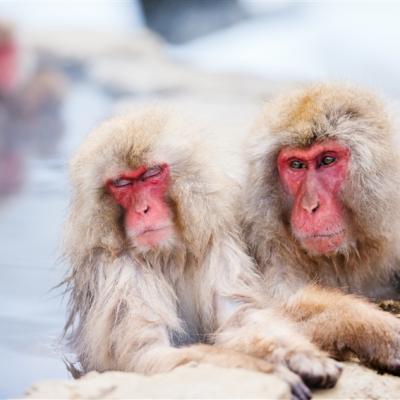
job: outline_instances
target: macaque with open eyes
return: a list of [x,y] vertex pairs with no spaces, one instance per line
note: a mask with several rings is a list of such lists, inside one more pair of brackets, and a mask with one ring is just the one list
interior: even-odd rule
[[385,107],[375,95],[363,90],[340,84],[321,84],[281,96],[268,103],[249,140],[248,152],[249,168],[248,182],[244,191],[243,214],[244,228],[249,248],[264,275],[267,292],[271,298],[284,305],[285,311],[298,323],[301,330],[332,355],[340,359],[355,355],[368,366],[400,375],[400,321],[360,296],[375,300],[400,297],[396,276],[399,270],[400,250],[398,243],[399,229],[400,179],[399,158],[394,136],[395,126]]
[[287,199],[292,203],[291,207],[290,222],[293,235],[310,254],[328,254],[335,251],[346,241],[346,235],[349,234],[342,203],[340,199],[341,190],[348,170],[349,154],[349,149],[333,141],[328,141],[322,144],[315,144],[308,149],[298,148],[283,148],[278,154],[277,165],[282,184],[287,195]]
[[86,139],[71,164],[71,174],[74,191],[71,210],[66,229],[66,254],[72,268],[66,282],[70,290],[70,316],[66,329],[82,371],[124,370],[149,374],[168,371],[178,366],[192,361],[210,363],[227,367],[240,367],[265,372],[276,372],[291,385],[294,397],[304,400],[311,395],[303,382],[312,387],[332,387],[340,375],[341,367],[295,330],[292,323],[273,309],[266,307],[260,278],[239,237],[232,203],[233,183],[212,163],[216,158],[197,133],[193,126],[158,108],[153,108],[134,115],[105,122]]

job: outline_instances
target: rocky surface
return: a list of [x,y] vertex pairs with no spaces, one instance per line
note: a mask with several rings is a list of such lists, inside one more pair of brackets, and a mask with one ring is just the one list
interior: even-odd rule
[[149,377],[138,374],[117,372],[109,372],[101,374],[93,372],[76,381],[52,381],[40,383],[31,387],[26,394],[26,398],[41,398],[45,399],[55,398],[78,399],[98,398],[107,399],[130,398],[175,398],[179,399],[202,398],[256,398],[265,397],[277,399],[288,399],[290,395],[289,387],[281,380],[275,376],[238,369],[225,369],[208,365],[197,365],[191,364],[177,369],[169,373],[160,374]]
[[319,390],[315,392],[313,398],[318,399],[400,399],[400,378],[386,374],[380,374],[373,370],[359,365],[355,363],[345,363],[345,367],[342,375],[335,388],[328,390]]
[[[288,385],[276,376],[238,369],[226,369],[208,365],[199,365],[191,364],[180,368],[168,373],[155,375],[150,377],[132,373],[114,372],[101,373],[91,372],[79,380],[49,381],[35,384],[24,394],[24,398],[35,399],[51,399],[58,398],[79,400],[86,399],[154,398],[187,399],[197,398],[202,399],[211,398],[228,399],[251,398],[290,399],[290,391]],[[374,371],[361,366],[355,363],[346,363],[343,374],[335,388],[328,390],[319,390],[314,392],[314,399],[389,399],[400,398],[400,378],[387,375],[380,375]]]

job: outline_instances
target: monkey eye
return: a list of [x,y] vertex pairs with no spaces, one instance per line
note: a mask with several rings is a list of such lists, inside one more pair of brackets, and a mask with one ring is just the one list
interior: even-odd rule
[[292,160],[290,163],[290,168],[295,169],[302,169],[306,167],[305,163],[301,162],[303,161],[297,160]]
[[132,181],[128,179],[123,178],[119,178],[112,181],[113,186],[118,187],[123,187],[128,186],[132,184]]
[[155,177],[161,174],[162,170],[161,166],[155,166],[150,168],[147,171],[141,175],[140,179],[143,181],[150,178]]
[[332,156],[326,156],[322,158],[320,165],[329,165],[335,162],[336,160],[336,158]]

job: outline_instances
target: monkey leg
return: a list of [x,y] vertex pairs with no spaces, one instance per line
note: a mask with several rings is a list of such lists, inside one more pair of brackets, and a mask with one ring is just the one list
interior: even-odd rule
[[329,388],[334,386],[340,376],[342,368],[336,361],[328,357],[325,353],[321,351],[304,336],[295,331],[295,327],[291,322],[275,314],[272,310],[248,308],[244,306],[216,332],[215,341],[217,345],[245,353],[266,360],[275,364],[282,364],[301,377],[308,386],[314,388]]
[[356,296],[344,294],[337,290],[321,288],[314,286],[308,286],[291,298],[285,309],[300,326],[305,334],[312,338],[313,342],[336,358],[342,360],[348,359],[350,355],[355,354],[363,364],[400,376],[400,320],[388,313],[381,310],[373,304]]

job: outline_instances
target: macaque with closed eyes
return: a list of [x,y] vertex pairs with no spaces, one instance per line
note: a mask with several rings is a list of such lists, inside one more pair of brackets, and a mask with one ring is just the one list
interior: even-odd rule
[[312,340],[340,360],[355,354],[363,362],[376,368],[400,375],[400,321],[365,300],[361,296],[374,300],[387,298],[398,299],[400,293],[396,283],[400,259],[399,234],[400,174],[395,125],[386,106],[373,94],[361,89],[339,84],[319,84],[280,96],[267,104],[250,137],[248,144],[249,173],[243,203],[244,228],[249,248],[264,275],[267,292],[272,298],[285,305],[285,309]]
[[303,382],[312,387],[332,387],[342,371],[337,362],[327,357],[305,337],[295,331],[292,323],[275,310],[266,307],[259,276],[251,260],[243,250],[232,206],[232,183],[214,164],[215,157],[193,125],[160,108],[152,108],[127,117],[116,118],[102,124],[90,134],[72,161],[71,174],[74,193],[66,231],[66,254],[71,265],[70,274],[66,281],[70,291],[70,316],[66,329],[83,372],[113,370],[133,371],[149,374],[168,371],[178,366],[192,361],[210,363],[227,367],[240,367],[265,372],[276,372],[289,382],[295,397],[305,399],[311,395]]

